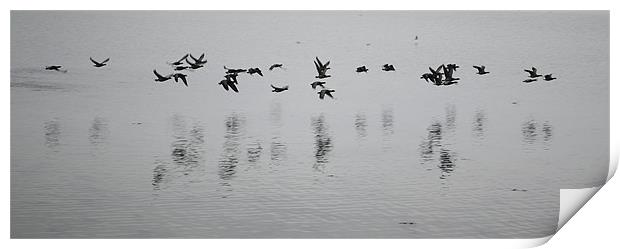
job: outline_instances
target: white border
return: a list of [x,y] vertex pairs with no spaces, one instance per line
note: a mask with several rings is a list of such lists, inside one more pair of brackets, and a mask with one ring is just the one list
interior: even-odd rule
[[[135,9],[158,10],[189,9],[249,9],[268,10],[305,9],[309,10],[324,9],[342,10],[351,9],[390,10],[415,9],[462,10],[498,10],[511,9],[534,10],[543,9],[566,10],[611,10],[611,44],[617,44],[617,40],[613,27],[617,27],[617,18],[614,18],[615,8],[611,1],[540,1],[526,0],[509,2],[505,1],[461,1],[451,0],[414,2],[410,1],[351,1],[315,0],[301,3],[281,0],[270,0],[252,1],[248,0],[210,1],[185,0],[181,3],[177,1],[129,1],[111,0],[95,2],[58,0],[54,1],[32,0],[23,0],[9,2],[2,21],[2,30],[5,55],[10,55],[10,9],[67,9],[71,10],[90,9]],[[10,90],[8,86],[9,78],[10,61],[6,59],[0,61],[6,73],[5,87],[1,92],[3,102],[2,109],[6,122],[1,122],[5,171],[2,181],[4,188],[1,194],[6,203],[2,207],[3,220],[2,233],[5,237],[3,248],[58,247],[67,248],[82,248],[86,246],[91,248],[130,247],[165,248],[192,246],[192,247],[253,248],[265,246],[272,248],[358,247],[365,248],[386,247],[457,248],[496,248],[535,246],[545,242],[548,238],[530,241],[520,240],[464,240],[460,239],[450,240],[8,240],[10,233],[10,121]],[[612,165],[617,165],[619,140],[616,131],[611,129],[611,137]],[[618,96],[616,86],[611,83],[611,110],[619,110],[614,96]],[[618,207],[618,202],[614,200],[616,196],[607,196],[608,200],[602,204],[606,207]],[[589,232],[595,233],[614,227],[604,222]],[[617,115],[611,111],[611,127],[615,127],[619,124]],[[610,51],[612,56],[610,68],[615,68],[615,51],[612,46]],[[570,241],[562,245],[574,245],[571,241],[582,241],[576,236],[565,238]],[[608,245],[617,245],[614,238],[610,236]],[[615,82],[615,76],[611,74],[611,82]],[[606,208],[609,213],[616,209]]]

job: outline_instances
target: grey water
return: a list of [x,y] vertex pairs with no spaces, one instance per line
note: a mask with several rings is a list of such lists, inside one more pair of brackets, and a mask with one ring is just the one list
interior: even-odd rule
[[[321,11],[11,11],[11,238],[530,238],[548,236],[557,230],[560,188],[598,187],[606,181],[609,153],[609,11]],[[164,74],[173,72],[168,63],[190,52],[196,56],[206,51],[207,67],[187,73],[189,87],[174,82],[154,83],[153,68]],[[422,73],[444,63],[457,63],[459,84],[437,87],[419,78]],[[334,98],[320,100],[309,84],[315,80],[314,56],[331,63],[326,86],[335,89]],[[260,67],[265,75],[239,75],[239,93],[227,92],[217,83],[225,76],[223,66],[238,68]],[[542,73],[552,73],[558,80],[523,83],[528,74],[522,70],[534,66]],[[93,68],[88,58],[111,58],[108,67]],[[42,70],[46,65],[62,64],[67,73]],[[291,86],[288,91],[272,94],[270,84]],[[483,64],[491,74],[476,75],[473,66]],[[384,63],[394,64],[396,72],[379,70]],[[370,71],[358,75],[354,69],[365,64]],[[284,69],[267,70],[273,63],[284,63]]]

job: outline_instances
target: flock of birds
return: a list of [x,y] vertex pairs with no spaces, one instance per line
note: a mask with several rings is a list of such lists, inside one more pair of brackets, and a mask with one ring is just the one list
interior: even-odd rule
[[[206,65],[207,61],[203,52],[199,57],[195,57],[190,53],[184,55],[178,60],[167,63],[173,67],[174,73],[163,75],[154,70],[153,71],[156,77],[155,81],[161,83],[172,79],[176,82],[182,81],[185,86],[188,86],[187,74],[182,73],[182,71],[189,70],[194,70],[202,68]],[[443,64],[436,68],[429,67],[429,73],[424,73],[420,78],[437,86],[444,86],[458,83],[459,78],[454,77],[454,73],[460,67],[455,64]],[[317,93],[320,99],[324,99],[327,96],[334,98],[332,94],[336,90],[327,88],[325,79],[332,76],[326,73],[331,68],[329,67],[330,61],[324,63],[316,56],[314,63],[318,75],[314,77],[318,79],[310,84],[313,90],[322,87]],[[259,74],[262,78],[263,74],[260,68],[237,69],[224,66],[225,73],[224,78],[218,83],[227,91],[231,90],[239,93],[237,76],[242,73],[246,73],[252,75]],[[551,81],[557,79],[550,74],[541,75],[537,73],[537,68],[533,67],[530,69],[523,69],[530,75],[522,82],[529,83],[537,81],[537,78],[542,77],[546,81]],[[108,65],[110,58],[98,62],[91,57],[90,59],[94,67],[100,68]],[[272,92],[277,93],[289,90],[289,86],[276,86],[271,83]],[[484,65],[476,65],[472,66],[477,70],[476,74],[481,75],[489,74]],[[67,70],[63,70],[61,65],[45,66],[45,70],[50,70],[62,72],[67,72]],[[388,72],[395,71],[394,65],[388,64],[384,64],[381,70]],[[356,68],[356,73],[366,73],[370,70],[364,65]],[[269,67],[269,71],[283,68],[283,64],[274,64]]]

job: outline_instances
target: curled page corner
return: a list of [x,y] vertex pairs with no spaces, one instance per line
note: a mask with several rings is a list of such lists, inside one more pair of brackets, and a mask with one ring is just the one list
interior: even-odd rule
[[558,224],[556,231],[559,231],[577,212],[579,210],[587,203],[602,186],[596,186],[596,187],[576,189],[560,189],[560,206]]

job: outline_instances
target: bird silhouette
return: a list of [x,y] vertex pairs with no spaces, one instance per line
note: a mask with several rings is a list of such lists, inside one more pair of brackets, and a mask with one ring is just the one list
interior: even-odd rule
[[388,64],[384,64],[382,70],[385,71],[395,71],[395,69],[393,65]]
[[258,68],[250,68],[247,70],[247,74],[248,72],[251,76],[252,75],[256,73],[260,75],[261,76],[263,76],[262,71]]
[[186,86],[186,87],[188,86],[187,79],[187,75],[180,73],[176,73],[172,75],[174,79],[175,82],[178,82],[178,79],[181,79]]
[[171,79],[172,78],[172,74],[166,75],[168,76],[163,76],[160,74],[155,70],[153,70],[154,74],[156,75],[157,79],[154,80],[157,82],[164,82]]
[[544,80],[547,81],[555,80],[557,78],[553,77],[552,78],[552,74],[546,74],[548,75],[544,75]]
[[[207,61],[208,60],[204,59],[205,57],[205,53],[202,53],[200,57],[199,58],[195,58],[191,53],[189,55],[192,60],[194,60],[194,64],[196,64],[203,65],[207,63]],[[203,62],[203,58],[204,60]]]
[[174,68],[175,71],[180,71],[191,68],[190,66],[177,66],[175,67]]
[[324,84],[327,82],[321,81],[314,81],[316,82],[313,82],[309,85],[311,85],[313,89],[316,89],[317,86],[322,86],[320,87],[325,88]]
[[182,58],[177,61],[175,61],[171,63],[168,63],[174,66],[178,66],[183,64],[183,62],[189,55],[190,54],[185,54]]
[[190,67],[188,68],[195,69],[201,68],[205,65],[198,63],[194,63],[190,62],[187,58],[185,60],[187,64],[189,64]]
[[235,84],[236,84],[236,81],[231,80],[231,78],[230,77],[226,77],[226,79],[222,80],[219,84],[223,86],[223,88],[227,91],[229,91],[229,89],[232,89],[233,91],[238,93],[239,92]]
[[532,67],[531,70],[525,69],[524,70],[524,71],[529,73],[530,74],[529,77],[532,78],[542,77],[542,75],[537,74],[537,69],[534,67]]
[[105,59],[104,61],[100,62],[95,61],[92,57],[90,57],[90,61],[95,64],[92,66],[97,67],[102,67],[107,65],[106,63],[111,59],[109,58]]
[[318,94],[320,99],[324,99],[325,95],[326,95],[332,98],[332,99],[334,98],[331,93],[336,91],[332,89],[324,89],[320,91],[316,94]]
[[224,65],[224,69],[228,70],[225,72],[228,74],[237,74],[239,73],[249,71],[245,69],[234,69],[228,68],[225,66]]
[[283,64],[274,64],[270,66],[269,69],[271,71],[276,68],[282,68]]
[[362,67],[357,67],[356,72],[360,73],[362,72],[366,72],[369,70],[364,66],[360,66]]
[[528,83],[532,83],[531,82],[537,81],[537,79],[529,78],[531,79],[527,79],[522,82]]
[[60,65],[49,65],[51,66],[47,66],[46,65],[45,70],[56,71],[60,72],[65,73],[68,71],[66,70],[61,70],[62,66]]
[[324,64],[318,59],[320,58],[316,57],[316,61],[314,61],[315,66],[318,73],[318,74],[319,75],[314,77],[320,79],[331,77],[331,75],[327,75],[326,73],[329,68],[330,61],[326,61],[328,62]]
[[273,88],[272,92],[281,92],[285,91],[289,89],[289,86],[287,85],[283,87],[277,87],[272,84],[271,85],[272,89]]
[[485,71],[485,66],[481,65],[482,66],[472,66],[478,70],[477,74],[482,75],[490,73],[487,71]]

